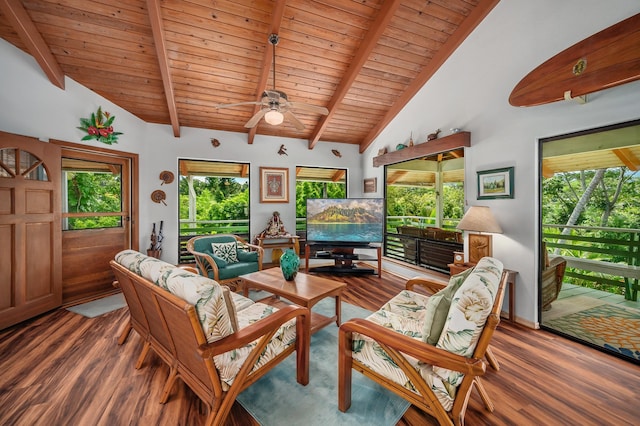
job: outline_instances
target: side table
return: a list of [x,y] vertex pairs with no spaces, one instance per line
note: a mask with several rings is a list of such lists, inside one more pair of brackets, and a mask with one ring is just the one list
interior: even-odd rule
[[[509,298],[508,305],[509,309],[508,316],[508,320],[513,323],[515,323],[515,291],[516,291],[515,287],[517,271],[507,269],[503,270],[508,274],[507,278],[507,282],[509,293]],[[450,274],[453,275],[458,274],[470,268],[475,266],[475,263],[466,263],[458,265],[456,264],[448,264],[450,270]]]
[[[299,236],[295,235],[283,235],[285,236],[271,237],[257,237],[258,245],[264,249],[283,249],[290,248],[294,250],[299,257],[300,252],[299,243]],[[272,253],[272,261],[276,262]],[[278,260],[279,263],[279,257]]]

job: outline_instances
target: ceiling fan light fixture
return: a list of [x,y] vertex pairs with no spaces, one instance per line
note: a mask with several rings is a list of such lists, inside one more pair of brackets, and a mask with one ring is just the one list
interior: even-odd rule
[[284,115],[280,112],[274,109],[272,109],[265,114],[264,118],[267,123],[276,126],[282,124],[284,119]]

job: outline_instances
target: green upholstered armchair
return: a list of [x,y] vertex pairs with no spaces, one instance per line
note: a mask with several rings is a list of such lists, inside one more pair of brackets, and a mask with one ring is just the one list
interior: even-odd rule
[[264,249],[256,245],[251,244],[240,237],[232,234],[217,234],[194,237],[187,242],[187,250],[194,255],[197,267],[200,274],[208,277],[222,284],[227,284],[237,281],[237,276],[261,270],[263,259]]

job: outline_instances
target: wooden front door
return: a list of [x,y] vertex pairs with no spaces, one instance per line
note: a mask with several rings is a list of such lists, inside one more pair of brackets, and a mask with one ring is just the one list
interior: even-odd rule
[[132,244],[133,239],[132,200],[132,171],[135,163],[129,154],[95,148],[90,151],[82,148],[65,145],[62,150],[62,226],[63,304],[68,305],[99,297],[117,290],[113,285],[114,276],[109,263],[120,250],[131,248],[137,248],[137,244]]
[[62,301],[61,257],[60,176],[60,148],[52,144],[40,142],[38,139],[0,132],[0,330],[60,306]]

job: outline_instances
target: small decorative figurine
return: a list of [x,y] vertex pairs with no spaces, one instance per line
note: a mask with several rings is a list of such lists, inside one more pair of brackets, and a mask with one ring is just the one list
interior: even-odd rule
[[382,147],[384,148],[380,148],[378,152],[378,155],[383,155],[387,153],[387,147]]
[[442,130],[438,129],[433,133],[432,133],[427,136],[427,141],[430,141],[436,139],[441,131]]
[[405,144],[399,144],[397,145],[396,146],[396,150],[398,151],[403,149],[407,147]]
[[407,146],[411,147],[414,146],[414,142],[412,136],[412,131],[410,137],[409,141],[409,145]]

